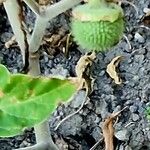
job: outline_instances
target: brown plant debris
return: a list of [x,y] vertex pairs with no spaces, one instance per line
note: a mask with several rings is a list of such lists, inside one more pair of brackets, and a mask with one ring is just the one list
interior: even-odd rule
[[76,74],[80,81],[80,86],[81,90],[83,88],[85,88],[88,94],[90,94],[92,91],[93,81],[94,81],[92,77],[91,77],[89,72],[90,70],[90,68],[93,62],[96,57],[95,52],[90,53],[92,54],[88,54],[88,53],[81,57],[77,63],[76,67],[75,68]]
[[4,2],[7,0],[0,0],[0,5]]
[[61,51],[62,51],[67,55],[68,50],[72,44],[72,40],[71,42],[70,37],[71,39],[70,34],[69,32],[62,28],[59,28],[59,29],[55,31],[55,32],[45,36],[43,40],[42,46],[45,47],[46,47],[47,51],[45,52],[49,55],[52,56],[57,53]]
[[114,142],[113,144],[114,132],[115,130],[113,126],[114,122],[116,118],[121,112],[127,108],[128,107],[124,107],[123,109],[115,113],[113,113],[109,116],[107,117],[102,126],[102,130],[105,144],[105,150],[114,150]]
[[96,57],[95,52],[90,53],[92,54],[88,54],[88,53],[81,57],[77,63],[75,70],[76,72],[77,78],[79,83],[79,87],[78,91],[79,90],[83,88],[87,89],[86,90],[85,97],[82,102],[81,105],[78,109],[78,110],[71,114],[67,116],[59,122],[55,129],[56,130],[58,129],[61,124],[65,121],[79,112],[83,107],[86,102],[89,101],[88,95],[93,91],[93,84],[94,80],[93,79],[90,75],[90,70],[89,70],[93,62]]
[[64,140],[62,137],[58,137],[56,140],[55,144],[57,145],[60,150],[68,150],[68,145]]
[[121,84],[122,82],[122,81],[119,77],[117,72],[116,69],[118,66],[118,65],[123,58],[123,56],[118,56],[114,58],[113,58],[111,62],[107,65],[107,67],[106,71],[113,80],[114,78],[115,83],[117,84]]
[[6,42],[5,41],[5,46],[6,48],[10,48],[12,45],[16,43],[16,39],[15,36],[12,36],[10,40]]
[[141,20],[144,25],[150,27],[150,9],[148,8],[146,8],[143,10],[145,14],[142,18]]
[[50,2],[50,0],[38,0],[39,5],[45,5],[45,6],[49,4]]
[[24,11],[22,10],[24,10],[23,7],[24,7],[22,1],[17,0],[18,6],[19,6],[18,15],[18,19],[20,23],[20,31],[22,31],[23,36],[24,40],[23,38],[24,42],[23,40],[24,49],[21,49],[21,52],[23,57],[23,61],[24,65],[22,71],[24,71],[24,73],[27,73],[29,69],[29,48],[27,36],[27,33],[24,27],[24,23],[23,23],[25,19]]
[[80,91],[80,79],[77,77],[71,77],[67,78],[69,79],[71,83],[73,83],[76,87],[78,92],[79,89]]

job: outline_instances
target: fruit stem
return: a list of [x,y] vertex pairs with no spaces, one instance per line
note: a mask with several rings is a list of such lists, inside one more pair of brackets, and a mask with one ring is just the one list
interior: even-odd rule
[[95,8],[100,7],[105,7],[107,4],[106,0],[89,0],[88,2],[90,6]]

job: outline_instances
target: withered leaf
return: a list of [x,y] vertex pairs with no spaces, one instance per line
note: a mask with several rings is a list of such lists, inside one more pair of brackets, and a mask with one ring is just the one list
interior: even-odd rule
[[116,73],[116,68],[121,60],[123,59],[123,56],[118,56],[114,58],[113,58],[111,62],[107,65],[107,67],[106,71],[113,80],[114,78],[115,83],[117,84],[121,84],[122,82],[122,81],[119,77],[117,71]]
[[96,56],[95,52],[90,53],[92,54],[86,54],[79,59],[75,68],[76,74],[80,81],[80,87],[81,89],[85,87],[89,94],[92,90],[92,87],[93,79],[89,74],[89,69],[91,66],[93,62],[96,57]]
[[105,150],[114,150],[114,141],[113,143],[114,137],[114,132],[115,130],[113,126],[114,122],[114,121],[119,114],[125,109],[128,107],[124,107],[123,109],[115,113],[113,113],[109,116],[107,117],[102,126],[102,130],[104,138],[105,146]]
[[114,146],[113,141],[114,133],[113,120],[115,120],[111,117],[108,117],[103,124],[102,130],[104,138],[105,144],[105,150],[114,150]]

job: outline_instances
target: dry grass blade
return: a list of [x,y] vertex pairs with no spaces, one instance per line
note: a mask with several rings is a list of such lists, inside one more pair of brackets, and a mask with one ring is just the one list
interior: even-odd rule
[[91,150],[95,150],[103,139],[102,137],[92,148],[89,149]]
[[115,83],[117,84],[121,84],[122,82],[122,81],[119,77],[117,71],[116,73],[116,68],[120,62],[123,58],[123,56],[118,56],[114,58],[113,58],[111,62],[107,65],[107,67],[106,71],[113,80],[114,78]]

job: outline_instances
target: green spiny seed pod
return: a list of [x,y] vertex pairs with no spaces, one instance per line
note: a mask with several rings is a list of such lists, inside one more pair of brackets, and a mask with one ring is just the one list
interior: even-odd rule
[[72,10],[73,16],[71,25],[72,29],[72,32],[75,40],[81,47],[90,51],[91,50],[100,51],[105,50],[113,46],[118,43],[123,34],[124,28],[124,23],[123,18],[124,16],[121,7],[116,4],[112,3],[108,3],[104,0],[88,0],[90,1],[86,4],[78,6]]

